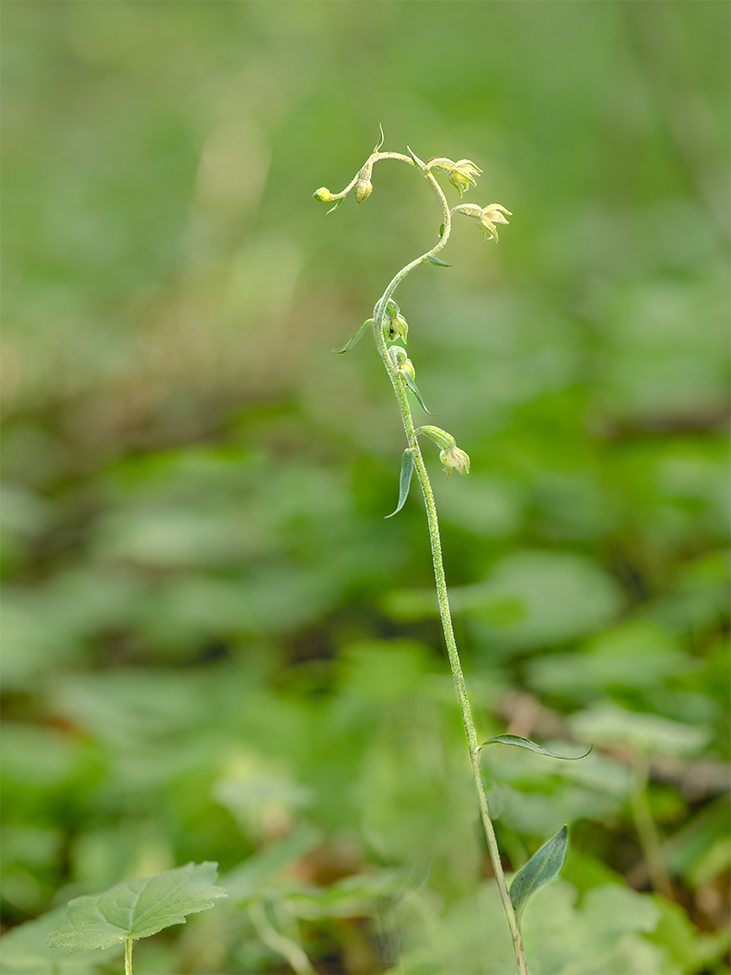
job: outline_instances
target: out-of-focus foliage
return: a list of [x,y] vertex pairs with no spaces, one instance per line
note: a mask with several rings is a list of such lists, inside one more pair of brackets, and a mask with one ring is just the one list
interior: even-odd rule
[[387,149],[474,159],[484,171],[468,201],[502,203],[514,213],[498,244],[483,241],[466,220],[456,227],[445,267],[421,267],[398,292],[423,397],[473,459],[470,477],[441,480],[436,450],[431,456],[458,635],[482,740],[508,731],[568,755],[593,742],[589,758],[569,763],[494,744],[482,757],[506,868],[516,871],[567,821],[571,840],[562,878],[541,889],[523,916],[532,973],[725,973],[728,881],[727,447],[722,427],[726,399],[728,54],[729,6],[717,3],[362,2],[30,3],[3,5],[4,179],[3,739],[5,972],[117,971],[120,959],[75,955],[71,969],[42,940],[61,920],[33,919],[72,898],[192,861],[217,860],[228,900],[136,948],[136,972],[285,972],[303,949],[319,972],[373,973],[401,963],[411,973],[511,971],[510,943],[481,843],[464,744],[437,620],[425,523],[417,491],[394,520],[403,437],[387,380],[368,342],[335,357],[397,270],[435,241],[440,217],[428,187],[403,165],[380,163],[366,205],[347,203],[331,216],[310,195],[322,184],[338,192],[362,164],[384,124]]

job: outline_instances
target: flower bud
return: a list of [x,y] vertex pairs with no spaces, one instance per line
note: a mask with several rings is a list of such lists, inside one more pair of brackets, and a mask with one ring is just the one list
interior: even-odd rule
[[440,451],[440,460],[443,465],[446,476],[449,477],[454,468],[460,473],[469,473],[470,461],[468,454],[459,448],[455,446]]
[[394,366],[397,372],[402,375],[408,376],[412,381],[415,380],[415,370],[413,364],[408,358],[405,349],[397,345],[393,345],[389,350],[389,355]]
[[354,190],[355,198],[357,204],[361,203],[371,194],[373,187],[369,179],[363,177],[356,182]]
[[332,199],[332,195],[329,189],[325,187],[319,187],[313,194],[313,198],[320,202],[328,202]]

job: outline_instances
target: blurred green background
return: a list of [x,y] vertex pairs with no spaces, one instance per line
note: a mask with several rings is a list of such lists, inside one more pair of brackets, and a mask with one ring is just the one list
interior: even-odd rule
[[[342,358],[332,354],[367,316],[395,271],[434,243],[441,216],[430,189],[405,165],[379,164],[371,198],[328,215],[310,194],[323,183],[336,193],[355,175],[384,127],[386,149],[474,160],[485,172],[466,202],[503,204],[514,214],[496,246],[461,220],[444,255],[453,268],[419,267],[396,296],[410,325],[409,350],[426,403],[472,458],[472,474],[444,481],[435,449],[430,453],[460,644],[482,738],[509,730],[573,752],[593,742],[591,757],[569,764],[506,748],[482,759],[507,870],[515,870],[566,821],[572,837],[563,876],[534,898],[523,922],[532,973],[726,973],[728,869],[727,452],[723,423],[727,390],[729,5],[715,2],[249,2],[32,2],[3,4],[4,136],[3,732],[5,972],[117,972],[120,960],[43,949],[48,911],[81,894],[193,860],[218,860],[229,901],[137,947],[135,972],[291,972],[267,925],[303,948],[317,972],[509,973],[511,951],[478,828],[463,737],[437,619],[423,506],[416,491],[393,521],[403,432],[387,378],[368,340]],[[430,878],[417,891],[412,867],[433,851]]]

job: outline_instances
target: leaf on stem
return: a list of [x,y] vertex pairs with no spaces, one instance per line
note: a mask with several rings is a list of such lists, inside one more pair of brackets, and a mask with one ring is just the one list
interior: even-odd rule
[[360,339],[367,326],[374,323],[374,319],[368,319],[361,325],[351,337],[346,344],[345,347],[339,350],[335,350],[337,354],[343,354],[349,351]]
[[440,239],[443,235],[445,230],[445,225],[443,222],[440,226],[439,231],[439,235]]
[[423,173],[429,173],[425,163],[407,146],[407,150],[412,159],[419,170]]
[[418,388],[414,380],[405,372],[401,372],[400,375],[402,376],[408,387],[414,394],[423,410],[430,415],[434,415],[428,409],[425,404]]
[[184,923],[187,915],[209,909],[217,898],[226,897],[226,891],[213,885],[217,875],[217,864],[210,862],[191,864],[148,877],[121,883],[96,896],[83,896],[69,901],[67,923],[48,936],[47,943],[52,946],[77,951],[111,947],[122,942],[148,937],[171,925]]
[[341,198],[337,200],[335,204],[327,211],[326,215],[327,215],[335,211],[343,203],[345,198],[341,196]]
[[558,833],[541,846],[514,878],[510,888],[510,898],[518,920],[531,896],[541,887],[555,878],[559,873],[564,862],[568,841],[568,830],[565,824]]
[[433,256],[428,257],[429,262],[437,266],[452,267],[453,265],[443,261]]
[[414,465],[414,460],[415,452],[414,448],[407,448],[403,451],[400,475],[399,498],[397,508],[390,514],[384,517],[388,518],[392,517],[401,510],[408,496]]
[[493,743],[497,743],[521,747],[537,753],[563,760],[579,760],[588,756],[592,750],[593,745],[584,754],[577,756],[566,756],[551,751],[536,743],[531,740],[512,734],[504,734],[493,737],[477,747],[480,749],[485,746]]
[[379,123],[380,139],[377,144],[374,148],[374,153],[378,152],[381,148],[385,140],[385,137],[382,125],[383,124]]

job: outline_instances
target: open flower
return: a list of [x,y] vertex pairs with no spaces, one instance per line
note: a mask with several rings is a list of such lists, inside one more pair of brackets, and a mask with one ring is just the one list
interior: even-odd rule
[[449,477],[454,468],[460,473],[469,473],[470,459],[466,452],[455,446],[440,451],[440,460],[443,465],[446,476]]
[[470,185],[476,185],[476,180],[474,177],[480,175],[482,170],[469,160],[463,159],[455,163],[449,177],[449,182],[459,191],[460,198]]
[[476,185],[475,177],[481,174],[482,170],[470,160],[464,159],[454,162],[446,158],[435,158],[429,160],[426,165],[428,169],[437,168],[449,174],[449,181],[458,191],[460,196],[472,185]]
[[482,209],[480,216],[476,218],[477,226],[484,231],[492,238],[498,241],[499,237],[495,224],[509,224],[504,214],[513,215],[502,206],[498,204],[491,204]]

